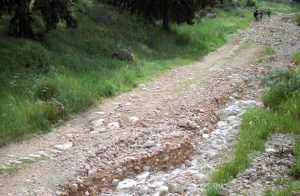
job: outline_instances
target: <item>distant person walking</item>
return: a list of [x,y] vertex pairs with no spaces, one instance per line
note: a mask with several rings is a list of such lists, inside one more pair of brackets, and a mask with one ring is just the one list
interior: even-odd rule
[[258,9],[256,9],[253,15],[255,19],[255,21],[259,21],[260,13]]
[[267,13],[269,20],[271,16],[271,14],[272,14],[270,9],[268,9]]

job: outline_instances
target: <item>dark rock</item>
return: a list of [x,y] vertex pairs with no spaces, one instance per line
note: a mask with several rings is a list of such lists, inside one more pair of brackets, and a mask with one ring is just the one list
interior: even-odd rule
[[117,49],[112,55],[112,57],[116,58],[120,60],[125,61],[133,60],[133,55],[131,51],[127,49]]

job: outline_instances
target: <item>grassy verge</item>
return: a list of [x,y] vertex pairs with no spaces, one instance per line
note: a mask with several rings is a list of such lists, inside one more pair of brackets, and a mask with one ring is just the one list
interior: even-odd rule
[[[243,115],[241,131],[239,138],[236,144],[233,158],[228,162],[219,167],[212,175],[210,182],[220,184],[225,183],[236,177],[237,174],[245,170],[250,165],[251,161],[249,156],[252,151],[264,151],[264,141],[271,135],[276,132],[290,132],[298,134],[300,133],[300,124],[299,120],[300,114],[300,86],[298,82],[300,75],[297,71],[290,71],[287,70],[283,71],[277,71],[266,78],[267,82],[270,86],[264,92],[262,98],[264,105],[269,107],[266,109],[252,110]],[[300,139],[297,138],[294,152],[296,157],[296,165],[290,172],[294,179],[291,185],[286,189],[280,192],[270,190],[266,191],[265,195],[289,195],[289,193],[300,190],[299,184],[300,170]],[[298,52],[294,58],[297,63]],[[283,182],[282,178],[277,183]]]

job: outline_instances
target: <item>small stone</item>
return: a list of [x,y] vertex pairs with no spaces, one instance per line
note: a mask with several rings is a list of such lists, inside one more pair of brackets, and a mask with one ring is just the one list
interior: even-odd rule
[[266,148],[265,152],[266,151],[268,153],[275,153],[277,151],[275,149],[271,148]]
[[184,128],[188,127],[188,123],[189,124],[187,121],[182,120],[178,122],[177,125],[179,127],[183,127]]
[[40,159],[42,156],[38,154],[29,154],[28,156],[36,159]]
[[170,193],[174,193],[183,194],[185,192],[185,188],[182,184],[176,183],[172,183],[174,184],[170,184],[168,188],[168,189]]
[[117,122],[112,122],[114,123],[109,123],[107,127],[107,128],[111,130],[115,129],[119,129],[120,128],[120,124]]
[[57,145],[54,147],[57,149],[63,151],[70,149],[73,145],[73,143],[72,142],[68,142],[68,143]]
[[91,122],[92,126],[97,127],[98,127],[102,126],[105,120],[103,119],[99,119]]
[[144,172],[142,173],[138,175],[137,176],[136,178],[138,178],[136,179],[140,181],[146,179],[150,174],[150,172]]
[[95,114],[102,115],[106,114],[103,112],[95,112]]
[[124,189],[131,188],[137,185],[137,182],[131,179],[126,179],[122,181],[118,184],[117,189]]
[[112,184],[113,186],[117,186],[119,184],[120,180],[118,179],[113,179]]
[[145,148],[150,148],[155,146],[155,142],[151,140],[149,140],[145,142],[143,146]]
[[204,134],[201,136],[205,139],[208,139],[209,138],[209,134]]
[[150,171],[151,167],[146,165],[144,167],[143,165],[143,170],[146,171]]
[[71,184],[73,185],[69,185],[71,186],[69,187],[71,192],[77,192],[78,188],[77,184]]
[[129,117],[129,121],[133,123],[137,122],[139,119],[138,117],[132,116],[133,117]]

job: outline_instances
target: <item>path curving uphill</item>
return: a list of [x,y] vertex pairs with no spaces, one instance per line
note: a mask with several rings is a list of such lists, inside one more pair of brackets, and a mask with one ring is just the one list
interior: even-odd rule
[[[140,85],[132,91],[108,100],[81,114],[76,115],[63,125],[56,128],[50,133],[19,143],[0,148],[0,195],[169,195],[201,195],[206,184],[208,175],[219,164],[230,157],[233,145],[239,130],[240,116],[248,107],[261,107],[258,101],[261,88],[257,77],[265,74],[274,67],[292,67],[291,56],[300,49],[300,28],[293,24],[291,15],[280,15],[262,22],[254,23],[247,29],[238,33],[225,45],[194,64],[174,69],[160,76],[145,84]],[[275,54],[271,56],[259,57],[259,53],[265,45],[271,46],[275,50]]]

